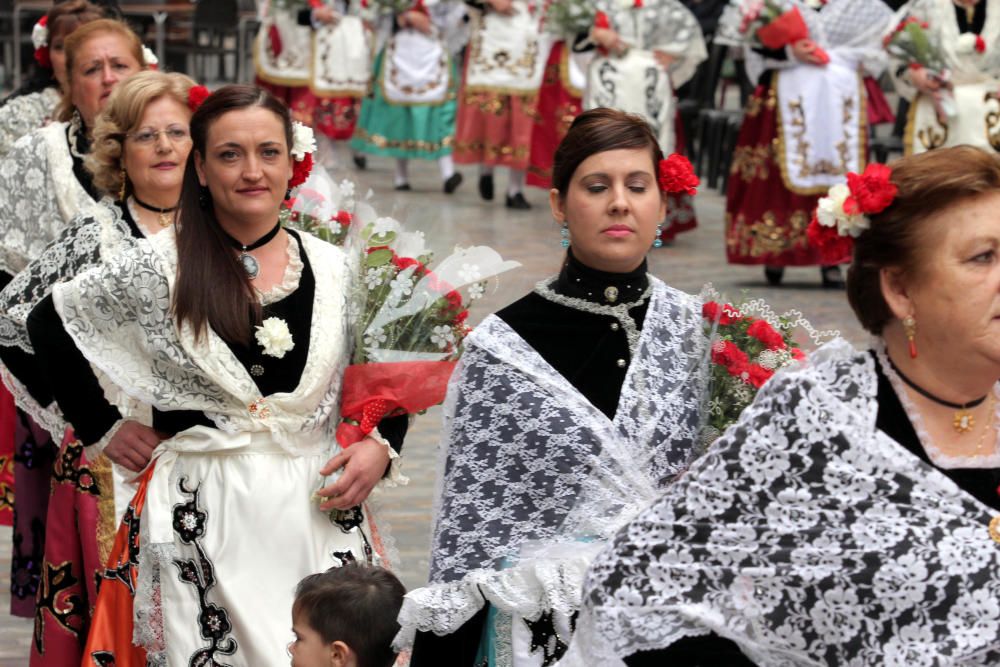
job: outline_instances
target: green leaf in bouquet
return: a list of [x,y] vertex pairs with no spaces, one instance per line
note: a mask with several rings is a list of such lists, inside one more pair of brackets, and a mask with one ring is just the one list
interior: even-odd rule
[[931,58],[932,48],[927,36],[922,27],[917,23],[911,23],[904,27],[913,45],[914,50],[919,60],[923,64],[928,64]]
[[371,252],[366,256],[365,263],[365,267],[374,268],[384,266],[391,262],[393,255],[391,250],[387,249],[378,249]]

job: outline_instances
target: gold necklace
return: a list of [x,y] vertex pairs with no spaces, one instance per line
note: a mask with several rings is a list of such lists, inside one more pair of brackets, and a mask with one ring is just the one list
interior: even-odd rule
[[976,447],[976,454],[981,456],[984,443],[988,434],[993,433],[995,438],[995,430],[994,426],[995,414],[995,394],[991,392],[988,406],[989,416],[985,427],[978,440]]

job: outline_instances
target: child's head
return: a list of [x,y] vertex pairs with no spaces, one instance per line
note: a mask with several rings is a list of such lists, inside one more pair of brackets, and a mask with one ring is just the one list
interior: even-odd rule
[[396,620],[405,592],[404,587],[394,575],[383,568],[352,563],[307,577],[298,584],[292,610],[293,628],[296,638],[289,647],[292,658],[291,667],[390,667],[396,658],[391,643],[400,628]]

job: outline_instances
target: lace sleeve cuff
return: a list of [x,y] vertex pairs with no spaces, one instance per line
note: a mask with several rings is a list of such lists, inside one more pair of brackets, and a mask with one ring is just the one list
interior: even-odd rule
[[402,474],[402,460],[400,455],[381,434],[376,427],[367,436],[386,447],[390,460],[386,473],[374,488],[378,489],[391,488],[399,486],[406,486],[409,482],[409,478]]
[[103,453],[105,448],[110,441],[127,420],[123,418],[116,421],[108,430],[100,440],[90,445],[84,447],[84,452],[88,460],[92,461]]

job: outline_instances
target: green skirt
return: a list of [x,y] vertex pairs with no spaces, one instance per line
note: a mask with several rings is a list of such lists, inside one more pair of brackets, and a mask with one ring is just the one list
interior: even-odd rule
[[372,154],[400,158],[415,158],[432,160],[451,154],[453,149],[456,115],[457,71],[454,62],[450,62],[451,73],[448,94],[444,102],[439,104],[405,105],[393,104],[384,97],[380,81],[385,53],[384,49],[375,59],[373,82],[373,93],[363,101],[357,126],[351,142],[351,149]]

